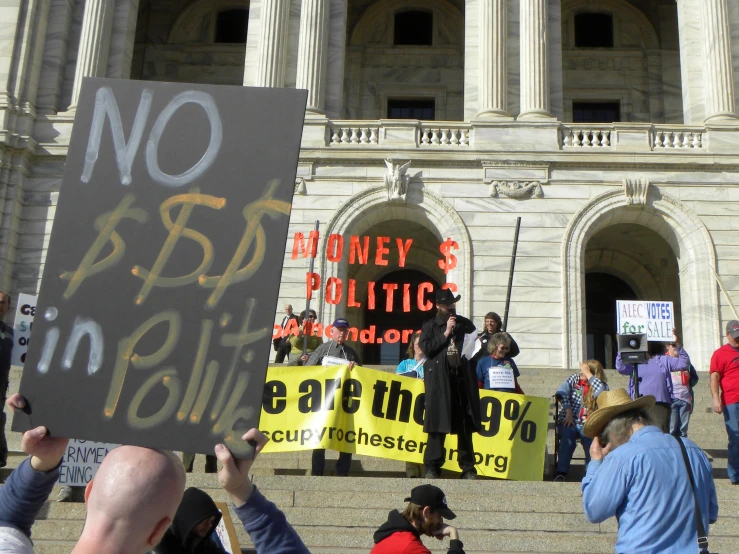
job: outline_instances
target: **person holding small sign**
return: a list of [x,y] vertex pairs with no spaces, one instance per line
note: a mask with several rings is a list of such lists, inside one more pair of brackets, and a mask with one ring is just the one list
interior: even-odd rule
[[478,361],[476,371],[478,386],[483,389],[501,392],[524,394],[517,380],[520,374],[516,364],[508,355],[511,345],[511,338],[505,333],[495,333],[488,342],[488,350],[490,355]]
[[[699,377],[693,365],[690,364],[689,369],[676,372],[672,372],[673,390],[673,402],[671,407],[670,430],[671,435],[687,437],[689,422],[693,408],[694,398],[693,387],[699,382]],[[674,358],[679,358],[679,355],[676,343],[667,343],[667,354]]]
[[[348,335],[349,323],[345,318],[337,318],[331,328],[331,341],[319,345],[304,365],[314,366],[348,365],[349,370],[360,363],[358,355],[354,349],[344,343]],[[313,451],[311,475],[323,476],[325,468],[325,449],[317,449]],[[352,453],[340,452],[336,467],[336,476],[348,476],[352,458]]]
[[[675,329],[673,329],[674,341],[678,355],[677,359],[667,355],[667,345],[663,342],[650,340],[648,348],[648,360],[646,364],[640,364],[638,372],[640,396],[650,395],[655,397],[655,404],[652,410],[656,423],[665,433],[669,433],[673,388],[671,372],[686,370],[690,367],[690,358],[684,349]],[[620,351],[616,358],[616,369],[621,375],[631,375],[628,390],[629,394],[634,398],[634,386],[633,379],[634,365],[623,363]]]
[[4,323],[4,318],[10,308],[10,296],[6,293],[0,290],[0,399],[3,403],[0,407],[0,468],[6,466],[8,452],[5,431],[6,415],[4,410],[9,381],[13,343],[13,328]]

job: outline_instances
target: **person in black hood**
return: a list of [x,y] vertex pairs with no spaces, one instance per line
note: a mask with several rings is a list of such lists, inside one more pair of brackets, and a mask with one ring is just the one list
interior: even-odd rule
[[211,537],[222,516],[215,503],[208,494],[197,488],[192,487],[185,490],[183,498],[172,524],[163,537],[161,543],[149,554],[225,554],[225,552]]
[[387,521],[373,534],[375,545],[370,554],[431,554],[421,541],[420,535],[433,536],[440,540],[447,536],[451,539],[448,554],[465,554],[456,528],[444,523],[443,519],[451,520],[457,517],[448,507],[446,498],[442,490],[435,486],[427,484],[413,488],[410,496],[404,500],[409,503],[402,513],[397,510],[390,511]]

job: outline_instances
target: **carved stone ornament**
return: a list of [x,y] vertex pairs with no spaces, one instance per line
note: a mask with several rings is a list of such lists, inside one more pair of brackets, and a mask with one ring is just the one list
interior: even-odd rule
[[644,179],[624,178],[624,193],[626,197],[626,201],[627,205],[646,205],[648,190],[650,185],[648,179]]
[[503,181],[492,181],[490,185],[490,197],[496,198],[502,195],[503,196],[514,199],[533,198],[541,198],[544,196],[540,181],[532,181],[528,182],[518,181],[507,182]]
[[305,179],[301,177],[297,177],[299,178],[296,178],[295,183],[294,193],[300,195],[307,195],[307,190],[306,186]]
[[392,160],[385,160],[388,171],[384,178],[384,181],[388,197],[388,201],[405,201],[408,190],[410,178],[406,173],[412,161],[403,163]]

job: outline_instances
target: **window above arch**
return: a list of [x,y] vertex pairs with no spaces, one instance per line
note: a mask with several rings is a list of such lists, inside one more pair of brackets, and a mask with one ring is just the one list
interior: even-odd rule
[[621,121],[620,105],[620,101],[615,101],[585,102],[573,102],[573,123],[611,123]]
[[579,13],[574,16],[575,38],[575,46],[579,48],[614,48],[614,34],[613,15],[605,13]]
[[433,42],[433,12],[417,10],[396,12],[394,22],[394,45],[404,45],[431,46]]
[[217,44],[226,49],[230,49],[246,45],[250,5],[249,0],[194,0],[178,15],[171,28],[167,40],[168,44],[199,45]]
[[214,38],[214,43],[246,43],[248,27],[248,17],[249,13],[247,9],[240,8],[218,11],[216,19]]

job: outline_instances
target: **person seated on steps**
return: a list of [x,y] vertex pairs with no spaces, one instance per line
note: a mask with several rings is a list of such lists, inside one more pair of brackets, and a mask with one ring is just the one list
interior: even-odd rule
[[561,407],[556,424],[559,438],[558,453],[555,482],[564,482],[568,473],[572,457],[579,439],[585,453],[586,467],[590,460],[589,450],[592,440],[582,434],[582,428],[588,416],[596,407],[596,399],[605,390],[609,390],[604,369],[598,360],[587,360],[581,364],[579,373],[574,373],[560,386],[555,395],[561,403]]
[[208,494],[198,488],[190,487],[185,491],[171,526],[164,535],[159,545],[148,554],[226,554],[226,552],[214,536],[216,528],[222,517],[221,512]]
[[413,488],[410,496],[404,500],[409,503],[402,513],[393,509],[388,516],[388,520],[374,533],[373,538],[375,545],[369,554],[431,554],[421,541],[421,535],[427,535],[442,540],[446,537],[450,538],[449,554],[464,554],[463,545],[456,528],[444,523],[443,519],[452,520],[457,517],[448,507],[446,497],[441,489],[431,484],[425,484]]

